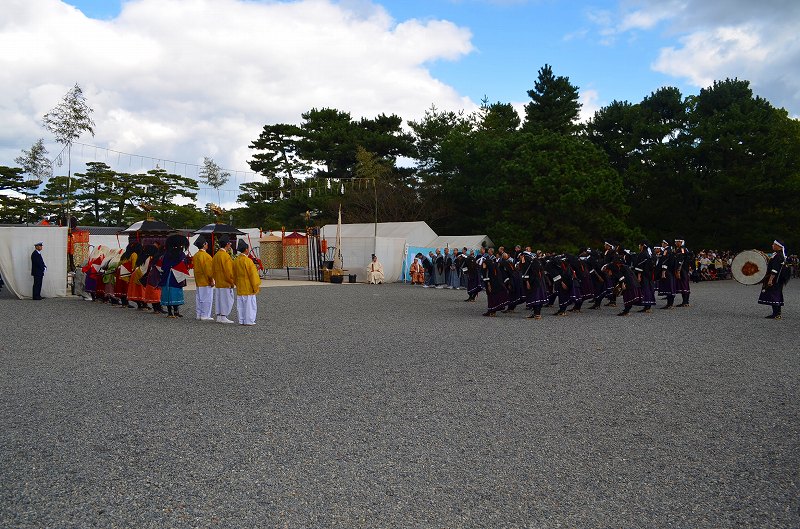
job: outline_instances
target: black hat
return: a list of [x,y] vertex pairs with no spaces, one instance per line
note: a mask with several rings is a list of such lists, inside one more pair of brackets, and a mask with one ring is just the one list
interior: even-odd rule
[[249,247],[247,243],[242,239],[238,240],[237,248],[237,252],[242,253],[246,252],[247,251]]
[[204,245],[208,243],[207,239],[202,235],[201,235],[196,238],[194,244],[198,249],[202,249]]
[[217,240],[220,247],[224,247],[230,242],[228,237],[225,235],[221,235]]
[[643,245],[647,247],[651,246],[650,245],[648,240],[646,239],[641,239],[639,244]]

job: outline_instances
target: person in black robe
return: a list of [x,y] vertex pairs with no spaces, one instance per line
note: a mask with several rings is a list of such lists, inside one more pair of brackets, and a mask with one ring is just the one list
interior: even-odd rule
[[444,288],[445,284],[445,259],[438,247],[434,256],[432,257],[433,267],[434,284],[435,288],[440,289]]
[[525,300],[526,308],[534,312],[526,318],[535,319],[541,319],[541,309],[548,299],[548,293],[545,281],[545,274],[543,265],[541,260],[533,256],[531,253],[523,252],[520,256],[520,272]]
[[596,310],[601,308],[602,301],[606,295],[606,288],[607,278],[602,268],[603,264],[601,254],[595,250],[587,250],[588,254],[586,262],[586,266],[593,290],[593,304],[590,309]]
[[428,288],[434,286],[434,272],[432,259],[433,253],[429,251],[429,256],[422,256],[422,264],[425,274],[425,278],[423,288]]
[[510,258],[509,254],[503,254],[499,263],[503,276],[504,285],[508,293],[508,301],[506,309],[501,312],[508,313],[513,312],[517,306],[521,304],[525,301],[523,292],[521,275],[514,259]]
[[43,248],[43,242],[38,242],[34,245],[35,249],[31,255],[31,275],[33,276],[32,299],[35,300],[42,300],[41,292],[45,270],[47,268],[42,257],[41,252]]
[[484,258],[482,257],[478,258],[474,254],[470,254],[465,261],[467,280],[467,289],[468,297],[464,302],[475,302],[478,295],[482,289],[481,270],[477,260]]
[[763,281],[763,286],[758,301],[759,304],[770,305],[773,313],[765,317],[768,319],[774,319],[779,320],[782,318],[781,309],[784,304],[783,287],[788,282],[790,275],[789,269],[786,265],[785,245],[781,242],[775,239],[772,246],[774,253],[768,262],[767,273]]
[[694,258],[691,252],[685,246],[685,241],[682,239],[675,239],[675,257],[676,265],[675,269],[676,285],[676,291],[682,295],[682,302],[676,307],[689,307],[690,283],[691,272],[694,267],[693,265]]
[[487,296],[487,310],[482,316],[495,317],[497,311],[505,309],[508,302],[508,292],[505,287],[503,281],[503,277],[497,262],[493,257],[490,252],[489,256],[482,259],[481,265],[482,279]]
[[641,301],[642,309],[638,312],[651,313],[651,307],[656,304],[655,293],[653,285],[653,257],[648,241],[642,240],[639,245],[639,252],[634,259],[633,268],[641,288]]
[[571,254],[567,254],[566,259],[573,272],[573,283],[570,295],[573,302],[573,307],[568,311],[580,313],[584,300],[593,298],[593,288],[591,284],[590,278],[586,263],[577,256]]
[[659,295],[666,298],[667,304],[660,308],[668,310],[674,308],[674,300],[676,293],[676,277],[675,272],[676,262],[674,252],[666,240],[662,241],[661,255],[656,264],[656,272],[659,277],[658,287]]
[[629,266],[625,265],[621,256],[606,268],[608,274],[615,282],[615,289],[622,293],[623,298],[624,308],[622,312],[618,313],[618,316],[627,316],[634,304],[639,304],[641,300],[641,288],[634,272]]
[[554,301],[553,296],[558,300],[559,307],[557,312],[552,315],[557,316],[566,316],[566,309],[572,303],[571,294],[573,283],[573,272],[566,259],[562,256],[550,258],[546,263],[545,268],[552,282],[553,293],[550,299]]
[[[615,251],[616,245],[611,241],[606,241],[604,244],[604,249],[601,268],[605,267],[606,268],[613,263],[617,254],[616,249]],[[613,307],[617,307],[616,296],[614,289],[615,285],[613,279],[606,274],[604,294],[608,301],[605,306]]]

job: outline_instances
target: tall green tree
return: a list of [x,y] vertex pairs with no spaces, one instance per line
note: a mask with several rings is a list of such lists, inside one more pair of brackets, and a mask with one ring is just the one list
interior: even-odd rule
[[22,154],[14,160],[32,180],[37,180],[41,183],[52,175],[52,163],[47,157],[48,152],[44,145],[44,141],[41,137],[33,144],[29,150],[22,150]]
[[[65,146],[67,150],[68,164],[67,184],[66,193],[69,198],[71,191],[70,187],[72,175],[71,170],[71,148],[74,141],[78,140],[83,133],[87,132],[94,136],[94,128],[95,124],[91,117],[93,110],[87,103],[81,87],[76,83],[65,95],[58,105],[43,116],[43,127],[53,134],[57,142]],[[70,201],[67,199],[66,217],[70,217]]]
[[359,137],[359,133],[349,113],[329,108],[318,109],[314,108],[302,114],[303,121],[300,127],[302,133],[297,145],[299,156],[317,168],[316,174],[321,177],[346,178],[351,177],[351,170],[355,164],[355,155]]
[[218,190],[229,181],[231,174],[224,170],[210,157],[204,157],[203,164],[199,172],[200,181],[210,186],[218,191],[218,202],[220,202],[221,198]]
[[119,176],[107,164],[100,162],[88,162],[86,173],[75,173],[77,183],[74,195],[77,205],[76,209],[84,215],[80,220],[83,224],[101,225],[110,222],[110,211],[114,204],[115,194],[114,190]]
[[537,79],[534,84],[534,88],[528,91],[531,101],[525,105],[525,119],[523,127],[528,131],[547,131],[562,134],[576,134],[580,129],[578,122],[580,108],[578,87],[571,84],[568,77],[562,76],[555,76],[550,65],[546,64],[539,70]]
[[290,178],[296,178],[308,172],[310,168],[308,163],[298,155],[298,142],[301,138],[302,131],[299,126],[288,124],[276,124],[274,125],[265,125],[258,139],[252,142],[248,148],[256,150],[252,158],[248,163],[252,170],[268,177],[283,176]]
[[31,218],[30,210],[35,205],[31,200],[34,190],[38,185],[38,181],[33,182],[25,179],[25,168],[0,166],[0,222],[7,223],[18,223],[29,222]]
[[790,119],[785,110],[775,108],[766,100],[753,94],[747,80],[727,79],[702,90],[690,102],[687,130],[683,139],[683,147],[688,154],[687,171],[691,178],[691,187],[686,187],[679,197],[685,210],[682,228],[693,232],[699,243],[706,246],[717,245],[732,248],[762,246],[776,236],[793,236],[799,219],[797,212],[800,202],[800,128],[797,120]]

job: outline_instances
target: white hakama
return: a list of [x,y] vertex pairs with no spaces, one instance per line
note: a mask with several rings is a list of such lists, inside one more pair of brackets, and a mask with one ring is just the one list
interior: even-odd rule
[[216,313],[217,317],[221,316],[228,317],[232,310],[235,299],[234,288],[220,288],[214,287],[214,303],[216,307]]
[[214,295],[214,287],[210,286],[204,286],[202,287],[197,287],[196,292],[196,315],[197,319],[211,318],[212,307],[212,303]]
[[238,323],[244,325],[251,325],[255,324],[257,313],[257,305],[256,294],[251,295],[241,296],[236,296],[236,300]]

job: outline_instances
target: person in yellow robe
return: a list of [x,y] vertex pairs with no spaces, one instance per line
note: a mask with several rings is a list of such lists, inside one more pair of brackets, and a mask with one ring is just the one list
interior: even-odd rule
[[241,325],[255,325],[257,310],[257,304],[256,295],[260,292],[261,280],[255,265],[248,255],[249,246],[245,241],[240,239],[237,248],[239,254],[233,262],[233,268],[234,282],[236,286],[236,300],[238,323]]
[[232,245],[231,241],[226,237],[220,237],[219,242],[220,248],[215,254],[212,260],[212,272],[214,283],[214,304],[216,308],[216,321],[220,323],[230,324],[235,323],[228,318],[232,310],[235,299],[234,289],[233,262],[230,253]]
[[214,321],[212,315],[212,308],[214,285],[212,260],[211,256],[207,253],[208,246],[208,242],[204,235],[200,235],[194,243],[199,250],[195,254],[192,259],[193,263],[196,288],[196,319],[204,321]]

